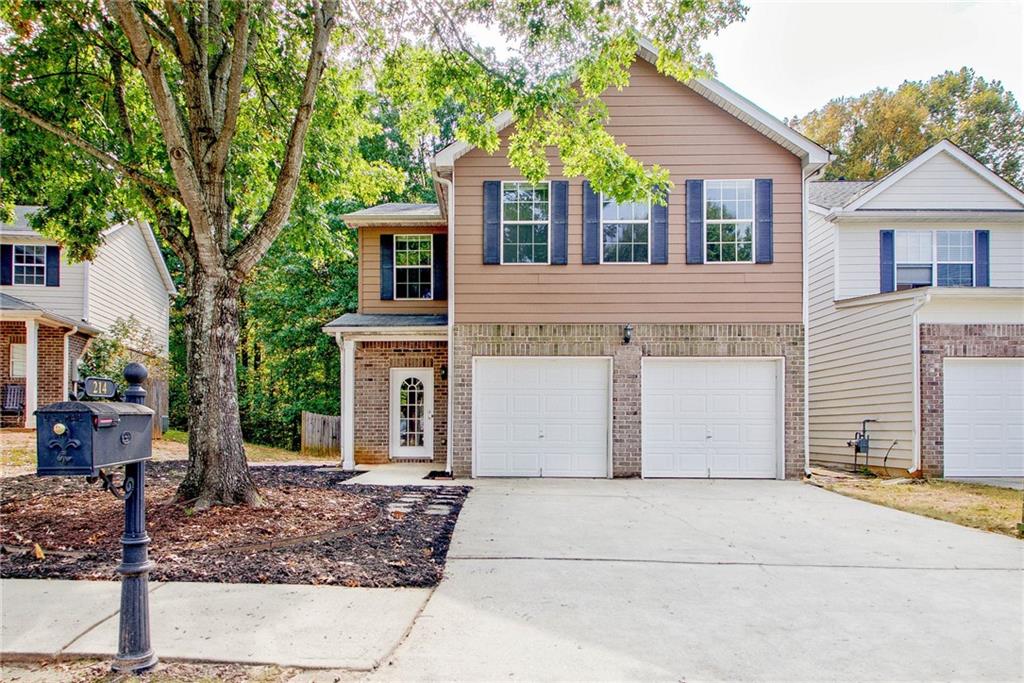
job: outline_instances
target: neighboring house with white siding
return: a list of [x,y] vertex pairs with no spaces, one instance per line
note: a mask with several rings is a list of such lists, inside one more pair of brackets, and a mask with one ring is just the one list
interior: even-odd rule
[[[104,231],[101,242],[92,261],[69,263],[58,244],[30,228],[29,217],[38,207],[16,206],[14,222],[0,224],[0,373],[5,425],[34,426],[33,411],[39,406],[65,399],[77,374],[77,363],[94,337],[109,329],[116,322],[134,317],[164,357],[168,350],[170,298],[176,291],[151,227],[135,221],[117,224]],[[151,394],[156,409],[165,411],[166,390],[158,386]]]
[[857,455],[857,464],[938,477],[1024,476],[1024,193],[953,144],[944,140],[878,182],[811,182],[809,189],[808,246],[810,455],[812,462],[852,467],[855,453],[847,443],[868,419],[870,453]]

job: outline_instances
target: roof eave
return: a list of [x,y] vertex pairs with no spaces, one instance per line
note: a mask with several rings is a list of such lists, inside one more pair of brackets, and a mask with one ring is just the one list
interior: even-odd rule
[[835,304],[837,308],[847,308],[920,297],[925,297],[947,299],[1012,299],[1024,297],[1024,288],[1018,287],[938,287],[932,286],[887,292],[883,292],[836,300]]

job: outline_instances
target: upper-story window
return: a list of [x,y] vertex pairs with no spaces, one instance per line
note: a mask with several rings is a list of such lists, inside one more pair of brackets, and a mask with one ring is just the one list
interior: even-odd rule
[[45,285],[46,279],[46,247],[42,245],[14,245],[13,252],[13,285]]
[[603,263],[650,263],[650,201],[620,203],[601,194],[601,220],[602,252],[601,259]]
[[705,232],[705,262],[710,263],[752,263],[754,255],[753,243],[754,223],[754,180],[705,180],[704,226]]
[[394,258],[395,296],[395,300],[432,299],[433,264],[432,235],[395,235],[394,240]]
[[501,214],[502,218],[502,244],[501,263],[506,264],[547,264],[550,260],[549,242],[550,212],[550,202],[549,187],[547,183],[533,184],[525,182],[502,182]]
[[974,230],[941,230],[937,231],[895,231],[896,288],[900,290],[928,286],[972,286],[974,281]]

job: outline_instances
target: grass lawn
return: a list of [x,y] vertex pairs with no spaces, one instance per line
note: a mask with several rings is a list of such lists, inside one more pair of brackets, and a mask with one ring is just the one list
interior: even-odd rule
[[905,511],[980,529],[1017,537],[1017,524],[1021,522],[1024,492],[980,484],[955,482],[934,479],[916,483],[898,483],[880,478],[848,478],[826,483],[825,488],[847,496]]
[[[0,434],[0,474],[7,475],[27,474],[34,471],[36,460],[36,437],[34,431],[22,430],[2,430]],[[325,462],[337,461],[338,458],[317,459],[304,456],[297,452],[273,447],[246,443],[245,448],[249,462],[258,463],[319,460]],[[187,458],[187,433],[173,430],[164,433],[163,438],[153,442],[153,454],[155,460]]]

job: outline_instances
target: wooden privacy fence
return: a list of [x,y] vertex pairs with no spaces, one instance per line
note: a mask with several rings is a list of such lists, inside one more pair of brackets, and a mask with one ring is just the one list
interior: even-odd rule
[[340,458],[341,436],[341,417],[336,415],[324,415],[303,411],[301,415],[301,454],[313,457],[331,457]]

